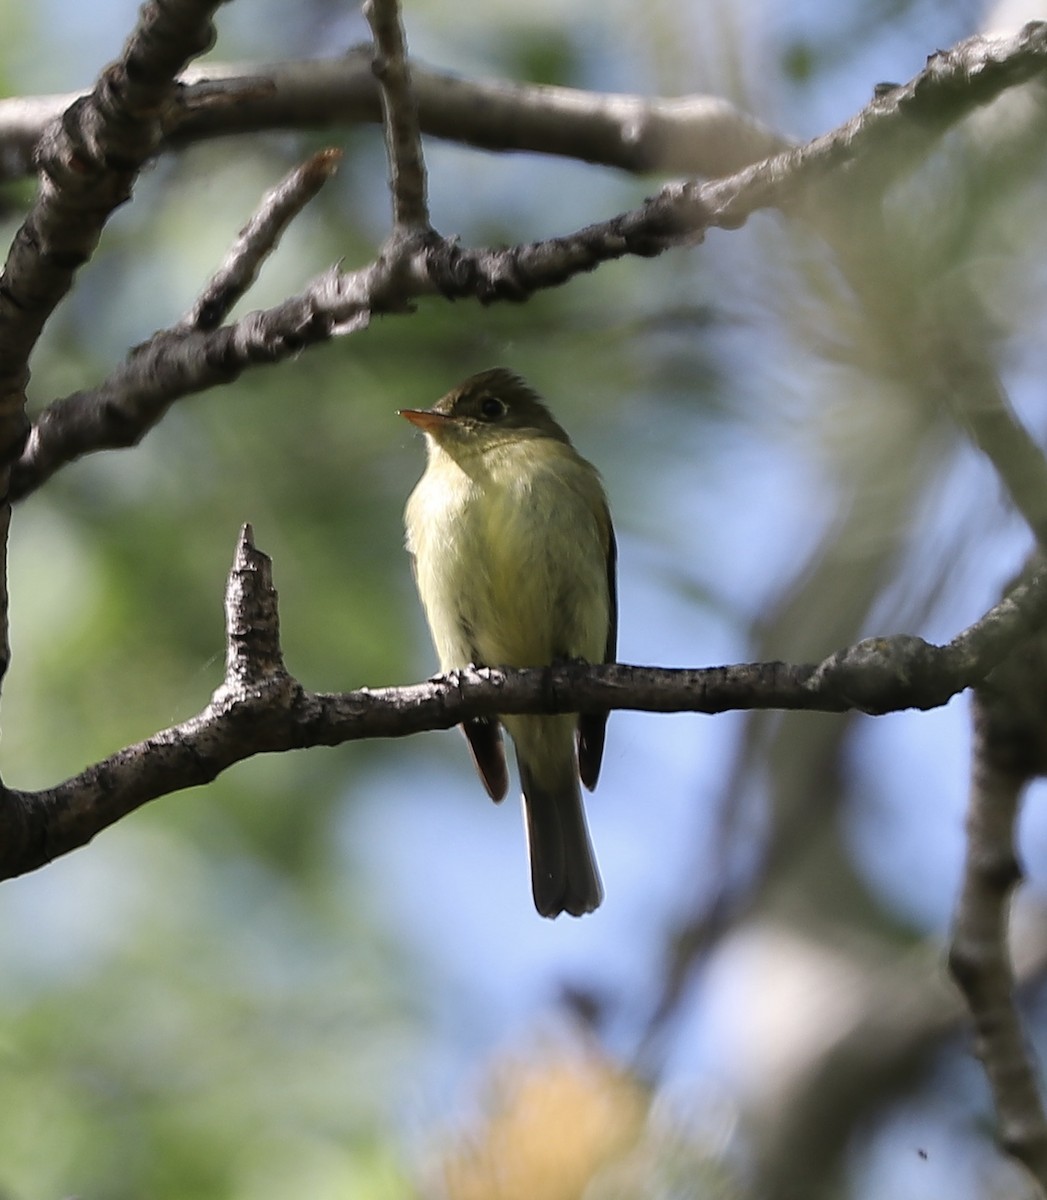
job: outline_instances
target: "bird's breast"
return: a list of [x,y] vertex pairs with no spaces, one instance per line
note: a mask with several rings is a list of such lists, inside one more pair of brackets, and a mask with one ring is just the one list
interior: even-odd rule
[[549,441],[510,447],[467,470],[452,462],[432,463],[408,503],[409,546],[415,555],[418,583],[443,669],[473,661],[506,666],[542,665],[560,658],[580,657],[601,662],[608,629],[607,532],[603,526],[603,495],[595,471],[568,448]]

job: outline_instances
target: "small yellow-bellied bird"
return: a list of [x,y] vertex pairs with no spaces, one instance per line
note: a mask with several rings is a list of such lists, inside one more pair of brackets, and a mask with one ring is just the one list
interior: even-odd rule
[[[597,470],[578,454],[539,396],[518,376],[502,367],[470,377],[427,410],[405,409],[400,414],[425,432],[429,462],[406,507],[407,548],[413,557],[415,577],[442,671],[474,665],[523,668],[579,659],[594,663],[614,660],[616,649],[616,544],[606,499]],[[500,723],[513,738],[522,787],[534,901],[540,915],[554,917],[563,911],[578,916],[596,909],[603,894],[582,807],[579,779],[591,790],[596,786],[603,752],[607,712],[544,716],[522,715],[472,719],[463,725],[479,773],[490,796],[499,802],[509,786]]]

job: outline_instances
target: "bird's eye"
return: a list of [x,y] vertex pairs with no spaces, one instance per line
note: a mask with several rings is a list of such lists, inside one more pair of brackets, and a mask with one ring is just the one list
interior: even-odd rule
[[480,403],[480,413],[483,419],[489,421],[494,421],[504,416],[506,410],[506,406],[504,402],[491,394],[483,397]]

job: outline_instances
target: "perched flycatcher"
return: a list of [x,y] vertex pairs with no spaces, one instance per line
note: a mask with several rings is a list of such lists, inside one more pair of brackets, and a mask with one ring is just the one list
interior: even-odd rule
[[[592,663],[614,660],[616,649],[616,544],[605,495],[596,469],[579,455],[540,398],[521,378],[502,367],[471,377],[427,410],[403,410],[401,415],[425,432],[429,462],[406,507],[407,548],[413,557],[417,585],[443,672],[472,665],[523,668],[581,658]],[[463,725],[479,773],[490,796],[500,802],[509,787],[500,724],[504,724],[514,742],[522,788],[534,901],[542,916],[591,913],[601,902],[602,890],[582,807],[579,779],[591,790],[596,786],[602,757],[607,712],[544,716],[522,715],[474,719]]]

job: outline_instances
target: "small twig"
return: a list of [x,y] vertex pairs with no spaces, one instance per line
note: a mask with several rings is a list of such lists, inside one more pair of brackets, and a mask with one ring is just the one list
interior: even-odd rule
[[380,87],[393,207],[394,235],[426,233],[430,228],[427,195],[426,174],[420,136],[416,101],[412,87],[398,0],[364,0],[363,11],[372,29],[375,46],[372,68]]
[[975,691],[973,768],[968,808],[966,854],[962,888],[955,915],[949,957],[950,970],[965,997],[976,1028],[975,1046],[991,1086],[1002,1147],[1028,1169],[1043,1193],[1047,1195],[1047,1123],[1033,1059],[1014,1000],[1014,973],[1008,943],[1009,920],[1013,893],[1023,877],[1014,842],[1023,791],[1034,777],[1047,773],[1047,636],[1041,632],[1007,657]]
[[948,373],[942,388],[946,405],[974,443],[989,459],[1017,509],[1029,525],[1041,546],[1047,547],[1047,458],[1015,414],[1003,385],[992,366],[988,351],[979,352],[979,339],[975,330],[967,330],[968,339],[952,338],[949,346],[939,352],[936,359]]
[[285,681],[287,675],[281,648],[277,594],[273,585],[271,559],[256,549],[252,526],[246,523],[242,528],[226,587],[225,606],[227,640],[225,681],[212,702],[220,704],[222,695],[234,701],[248,691],[254,691],[274,680]]
[[272,253],[290,222],[318,192],[336,170],[342,156],[340,150],[329,148],[316,153],[265,195],[258,209],[243,229],[218,270],[201,291],[192,308],[175,327],[174,331],[194,329],[205,331],[216,328],[228,315],[234,305],[252,286],[265,259]]

